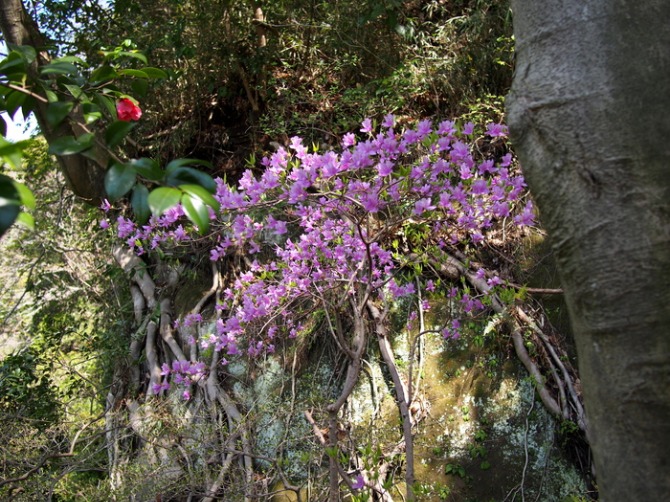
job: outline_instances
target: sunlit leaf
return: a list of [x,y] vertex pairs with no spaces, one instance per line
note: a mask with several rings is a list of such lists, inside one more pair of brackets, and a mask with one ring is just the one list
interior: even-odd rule
[[168,209],[177,205],[180,200],[182,192],[176,188],[168,187],[161,187],[150,192],[148,199],[148,203],[152,213],[156,215],[161,215]]
[[23,206],[29,209],[35,209],[36,205],[35,197],[31,190],[24,184],[13,180],[14,189],[15,188],[19,196],[19,200]]
[[15,169],[19,169],[21,166],[21,162],[23,155],[23,149],[25,146],[25,142],[10,142],[3,138],[0,138],[0,157],[5,164],[7,164]]
[[200,199],[207,205],[218,211],[220,207],[219,203],[209,191],[203,187],[199,185],[180,185],[179,188],[192,196]]
[[22,225],[33,232],[35,228],[35,221],[32,215],[25,212],[20,212],[16,219],[16,223]]
[[187,217],[197,226],[200,233],[203,234],[209,229],[209,213],[207,205],[197,196],[188,193],[184,193],[180,200]]

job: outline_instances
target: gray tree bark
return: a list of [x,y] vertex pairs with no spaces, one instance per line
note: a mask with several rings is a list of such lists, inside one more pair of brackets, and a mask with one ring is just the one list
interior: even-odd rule
[[517,64],[516,74],[508,102],[508,121],[514,143],[556,255],[576,339],[581,376],[601,501],[667,500],[670,495],[670,302],[670,2],[659,0],[640,2],[617,0],[513,0]]

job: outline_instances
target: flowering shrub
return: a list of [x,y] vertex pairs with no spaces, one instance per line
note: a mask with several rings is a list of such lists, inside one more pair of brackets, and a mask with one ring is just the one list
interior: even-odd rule
[[[292,138],[288,150],[282,148],[262,161],[263,169],[259,176],[248,169],[235,186],[217,178],[214,207],[208,207],[211,245],[210,259],[215,262],[230,256],[248,255],[248,265],[222,294],[215,330],[196,341],[204,348],[211,347],[229,357],[245,351],[250,357],[273,351],[279,336],[295,337],[304,330],[302,321],[317,306],[327,311],[339,309],[350,301],[357,305],[369,300],[390,300],[415,293],[415,286],[406,272],[411,261],[457,244],[476,246],[485,242],[495,223],[507,219],[519,225],[533,225],[532,203],[520,204],[526,186],[509,153],[498,159],[475,156],[471,145],[476,138],[474,124],[465,124],[461,129],[451,120],[434,125],[428,120],[420,121],[415,128],[398,131],[390,114],[376,134],[369,119],[363,121],[360,138],[350,132],[341,139],[342,152],[310,150],[299,137]],[[141,226],[122,216],[116,221],[117,234],[140,254],[165,246],[177,246],[195,237],[195,233],[184,226],[184,207],[179,203]],[[465,313],[484,308],[481,300],[454,289],[448,295],[458,298]],[[444,338],[459,338],[460,321],[453,319],[443,329]],[[490,139],[506,136],[505,125],[488,125],[485,135]],[[487,278],[491,288],[501,284],[499,277]],[[424,285],[429,292],[436,288],[431,280]]]

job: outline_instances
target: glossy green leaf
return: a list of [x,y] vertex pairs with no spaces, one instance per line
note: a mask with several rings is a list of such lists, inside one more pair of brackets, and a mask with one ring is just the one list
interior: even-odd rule
[[34,47],[27,45],[18,46],[13,44],[8,44],[12,52],[19,55],[29,64],[36,60],[37,56],[37,53]]
[[105,53],[105,56],[109,59],[117,59],[121,57],[127,57],[136,59],[141,61],[146,65],[148,61],[147,60],[146,56],[142,53],[138,51],[114,51]]
[[139,175],[151,181],[161,181],[163,177],[163,172],[157,162],[148,158],[132,159],[129,164]]
[[[26,64],[26,60],[18,53],[14,52],[10,52],[8,56],[4,58],[0,61],[0,73],[9,77],[13,75],[17,76],[21,74],[25,74],[27,68]],[[13,77],[8,79],[13,80]]]
[[23,150],[25,146],[25,142],[12,142],[8,141],[4,138],[0,138],[0,157],[4,163],[16,169],[20,169],[23,155]]
[[209,228],[209,213],[207,205],[197,196],[185,192],[181,198],[181,203],[185,213],[189,220],[193,222],[198,228],[199,233],[203,234],[206,233]]
[[136,182],[136,174],[133,168],[126,164],[120,164],[113,164],[111,168],[107,170],[105,177],[105,187],[109,200],[112,202],[119,199],[129,192]]
[[59,102],[58,96],[54,91],[48,88],[43,88],[43,90],[46,96],[49,103]]
[[44,66],[40,69],[40,75],[75,75],[79,73],[79,71],[77,67],[71,63],[55,61]]
[[149,78],[154,79],[160,79],[167,78],[168,76],[166,72],[157,68],[151,67],[145,67],[141,69],[144,73],[148,75]]
[[149,80],[145,79],[136,79],[131,82],[131,88],[135,97],[142,98],[146,96],[149,88]]
[[6,110],[11,119],[13,118],[19,108],[23,105],[27,98],[27,95],[22,92],[12,90],[6,95],[5,102]]
[[62,122],[72,110],[74,106],[74,102],[62,101],[58,101],[48,104],[46,112],[46,117],[47,121],[51,126],[55,126]]
[[81,87],[77,85],[73,84],[64,84],[64,87],[69,91],[73,98],[78,99],[83,95],[85,96],[83,91]]
[[55,62],[76,63],[84,67],[88,67],[88,65],[85,60],[77,56],[71,55],[67,55],[69,56],[63,56],[53,61]]
[[16,219],[16,223],[19,224],[32,231],[34,231],[35,227],[35,221],[32,215],[25,212],[20,212]]
[[91,83],[97,83],[112,80],[118,77],[118,74],[115,69],[110,66],[105,64],[93,71],[90,77]]
[[151,214],[151,210],[149,206],[148,199],[149,193],[147,187],[141,184],[137,184],[133,190],[131,201],[132,206],[137,222],[141,224],[145,223],[149,218]]
[[130,76],[130,77],[147,79],[149,78],[148,74],[141,70],[133,69],[123,69],[118,71],[118,75]]
[[18,194],[21,204],[25,207],[29,209],[35,209],[36,203],[34,195],[30,189],[24,184],[16,181],[13,181],[14,188]]
[[207,167],[211,168],[212,164],[207,161],[198,159],[180,158],[181,159],[176,159],[168,163],[165,168],[167,173],[171,172],[177,168],[185,166],[201,165]]
[[19,195],[15,187],[11,178],[0,174],[0,236],[2,236],[12,225],[20,213],[20,204]]
[[155,215],[161,215],[168,209],[177,205],[180,200],[182,192],[176,188],[168,187],[161,187],[150,192],[148,199],[148,203],[152,213]]
[[216,211],[218,211],[220,207],[219,203],[215,198],[208,190],[203,187],[199,185],[194,185],[189,184],[185,185],[180,185],[179,188],[192,196],[199,198],[202,202],[211,207]]
[[166,179],[166,185],[175,186],[186,184],[196,184],[202,186],[211,193],[214,193],[216,189],[216,183],[211,176],[205,173],[189,167],[179,167],[168,173]]
[[92,133],[89,133],[82,135],[78,138],[74,138],[73,136],[65,136],[57,139],[50,144],[49,149],[49,153],[57,155],[70,155],[79,153],[90,148],[93,144],[94,137]]
[[117,120],[108,126],[105,132],[105,140],[108,146],[111,147],[118,145],[133,128],[136,124],[132,122],[124,121]]
[[102,109],[106,109],[110,116],[116,118],[117,116],[116,108],[114,100],[106,96],[101,95],[96,93],[93,97],[93,101]]

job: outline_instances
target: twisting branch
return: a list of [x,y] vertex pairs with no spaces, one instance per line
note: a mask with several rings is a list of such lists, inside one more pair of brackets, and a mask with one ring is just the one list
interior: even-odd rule
[[407,500],[414,500],[413,487],[415,479],[414,470],[413,442],[412,429],[412,420],[409,405],[409,400],[407,390],[398,372],[390,343],[387,336],[385,322],[386,310],[383,314],[376,306],[369,302],[367,307],[374,322],[379,346],[382,357],[389,370],[394,384],[398,406],[401,414],[403,429],[403,435],[405,443],[406,461],[407,462],[405,475]]
[[[535,387],[544,406],[554,415],[562,419],[569,418],[564,414],[565,409],[553,398],[545,384],[545,380],[539,368],[531,358],[526,349],[522,333],[523,329],[517,318],[513,314],[526,323],[535,333],[542,332],[535,323],[529,323],[530,317],[518,307],[510,312],[495,294],[491,293],[491,288],[484,279],[471,272],[461,260],[445,252],[445,260],[448,265],[456,268],[480,293],[488,295],[491,299],[491,305],[494,311],[505,316],[510,327],[514,347],[517,355],[532,377]],[[557,364],[561,370],[565,383],[568,387],[576,412],[578,425],[588,438],[588,425],[581,403],[572,383],[572,378],[558,356],[552,348],[549,353],[554,361],[562,364]],[[543,340],[548,347],[550,345],[545,336]],[[555,379],[560,380],[558,374],[554,372]]]

